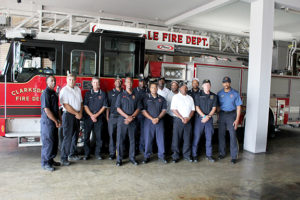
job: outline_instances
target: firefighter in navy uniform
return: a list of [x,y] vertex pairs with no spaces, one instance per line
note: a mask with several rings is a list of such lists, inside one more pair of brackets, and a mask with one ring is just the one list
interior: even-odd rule
[[118,77],[116,77],[115,80],[114,85],[115,83],[115,88],[108,92],[108,107],[106,111],[106,117],[108,124],[108,130],[110,139],[109,144],[109,159],[111,160],[115,159],[116,155],[116,144],[117,126],[119,114],[115,105],[118,95],[123,92],[122,85],[122,79]]
[[198,93],[199,95],[200,90],[199,85],[199,79],[195,78],[193,78],[192,81],[192,89],[188,91],[188,92],[187,94],[191,96],[195,102],[195,97]]
[[46,79],[47,88],[43,92],[41,96],[41,138],[42,142],[41,157],[41,162],[42,168],[48,171],[54,171],[54,166],[60,166],[60,162],[55,162],[54,159],[57,155],[58,143],[58,129],[61,125],[60,118],[58,103],[58,96],[54,90],[55,84],[56,86],[56,81],[54,76],[48,76]]
[[96,139],[95,154],[96,159],[101,160],[102,160],[101,154],[102,142],[102,135],[103,117],[103,113],[105,112],[107,105],[107,98],[106,93],[101,90],[100,87],[100,83],[99,78],[95,77],[94,76],[91,82],[92,82],[92,89],[85,94],[84,101],[85,118],[84,121],[85,126],[84,139],[84,149],[85,155],[83,159],[87,161],[90,157],[90,136],[92,129]]
[[[195,97],[199,95],[200,91],[201,91],[199,87],[199,79],[197,78],[193,78],[192,81],[192,89],[187,92],[187,94],[191,96],[193,99],[195,104]],[[196,115],[194,115],[191,120],[192,130],[192,136],[194,132],[195,116]]]
[[218,92],[218,100],[220,108],[219,119],[219,130],[218,134],[219,140],[219,159],[223,159],[226,154],[226,142],[225,138],[226,130],[228,130],[230,135],[230,145],[231,163],[234,164],[237,162],[238,154],[238,142],[236,136],[236,131],[238,127],[241,112],[241,108],[242,102],[239,93],[235,90],[231,88],[231,79],[227,76],[223,78],[223,87],[225,88]]
[[117,160],[116,165],[121,167],[124,151],[124,144],[126,136],[128,133],[130,146],[129,151],[129,158],[131,163],[138,166],[138,162],[135,159],[135,138],[136,126],[136,122],[135,118],[136,118],[139,112],[142,107],[140,102],[133,93],[132,86],[134,80],[130,77],[126,77],[125,82],[126,90],[120,93],[116,101],[116,106],[117,110],[120,115],[118,118],[117,137]]
[[165,99],[161,96],[157,94],[158,87],[156,83],[150,83],[150,94],[147,94],[144,100],[143,114],[145,117],[144,127],[145,133],[145,148],[144,159],[143,163],[145,164],[149,162],[152,151],[153,140],[155,136],[158,149],[158,157],[163,163],[167,163],[165,158],[164,129],[164,123],[163,118],[167,111],[167,103]]
[[[137,120],[137,125],[136,144],[136,150],[139,150],[140,152],[144,152],[145,150],[144,130],[144,123],[145,119],[144,115],[140,112],[137,117],[136,122]],[[139,78],[139,86],[133,89],[133,93],[140,103],[143,103],[144,99],[145,98],[147,93],[149,93],[149,89],[146,87],[146,83],[144,78]]]
[[215,161],[213,157],[212,156],[212,138],[214,131],[213,123],[213,119],[212,117],[215,112],[216,112],[217,102],[217,98],[216,94],[215,94],[210,91],[211,85],[211,84],[210,80],[206,79],[205,79],[202,84],[203,90],[200,91],[198,95],[195,96],[196,115],[195,119],[194,132],[192,147],[192,154],[193,160],[194,162],[198,162],[198,145],[203,132],[205,132],[206,144],[206,155],[207,159],[211,162]]

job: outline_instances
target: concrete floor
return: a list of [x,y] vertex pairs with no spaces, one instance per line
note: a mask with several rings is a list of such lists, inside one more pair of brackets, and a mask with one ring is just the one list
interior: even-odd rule
[[[100,161],[93,160],[77,162],[68,167],[60,167],[54,173],[43,171],[40,166],[40,147],[17,148],[16,139],[0,138],[0,199],[6,200],[11,199],[21,200],[32,199],[111,199],[122,199],[126,200],[137,199],[179,199],[183,200],[225,199],[285,199],[292,200],[300,198],[300,129],[280,131],[277,137],[269,141],[268,153],[255,155],[247,152],[240,152],[240,162],[235,165],[230,164],[229,155],[224,160],[214,163],[210,163],[204,159],[203,153],[199,163],[190,163],[183,161],[176,164],[171,163],[164,165],[154,159],[150,164],[135,166],[127,162],[121,167],[116,167],[115,162],[107,159]],[[143,158],[138,156],[139,161]]]

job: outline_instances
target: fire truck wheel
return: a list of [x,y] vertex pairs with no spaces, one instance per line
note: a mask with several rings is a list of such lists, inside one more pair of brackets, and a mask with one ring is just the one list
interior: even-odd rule
[[275,122],[274,124],[275,118],[274,120],[274,115],[271,109],[269,109],[269,115],[268,130],[268,138],[274,138],[275,136],[275,132],[276,134],[275,129],[275,124],[274,126]]

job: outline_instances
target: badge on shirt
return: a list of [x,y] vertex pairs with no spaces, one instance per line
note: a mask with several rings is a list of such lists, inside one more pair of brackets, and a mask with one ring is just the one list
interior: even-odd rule
[[135,97],[136,96],[132,95],[132,99],[135,99]]
[[231,93],[230,98],[233,98],[233,94],[232,95]]
[[99,100],[103,97],[102,96],[98,96]]
[[161,99],[158,99],[159,102],[161,102]]
[[225,97],[223,96],[225,95],[221,95],[221,98]]
[[214,96],[212,95],[210,95],[210,99],[213,100],[214,98]]

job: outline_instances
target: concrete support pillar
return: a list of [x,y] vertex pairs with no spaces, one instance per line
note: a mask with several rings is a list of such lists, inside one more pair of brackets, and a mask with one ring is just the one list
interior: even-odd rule
[[273,37],[274,9],[274,0],[252,0],[251,3],[250,30],[250,40],[249,63],[248,78],[247,99],[246,122],[244,144],[244,149],[253,153],[260,153],[266,151],[267,135],[268,124],[269,102],[270,96],[271,74],[272,57]]

